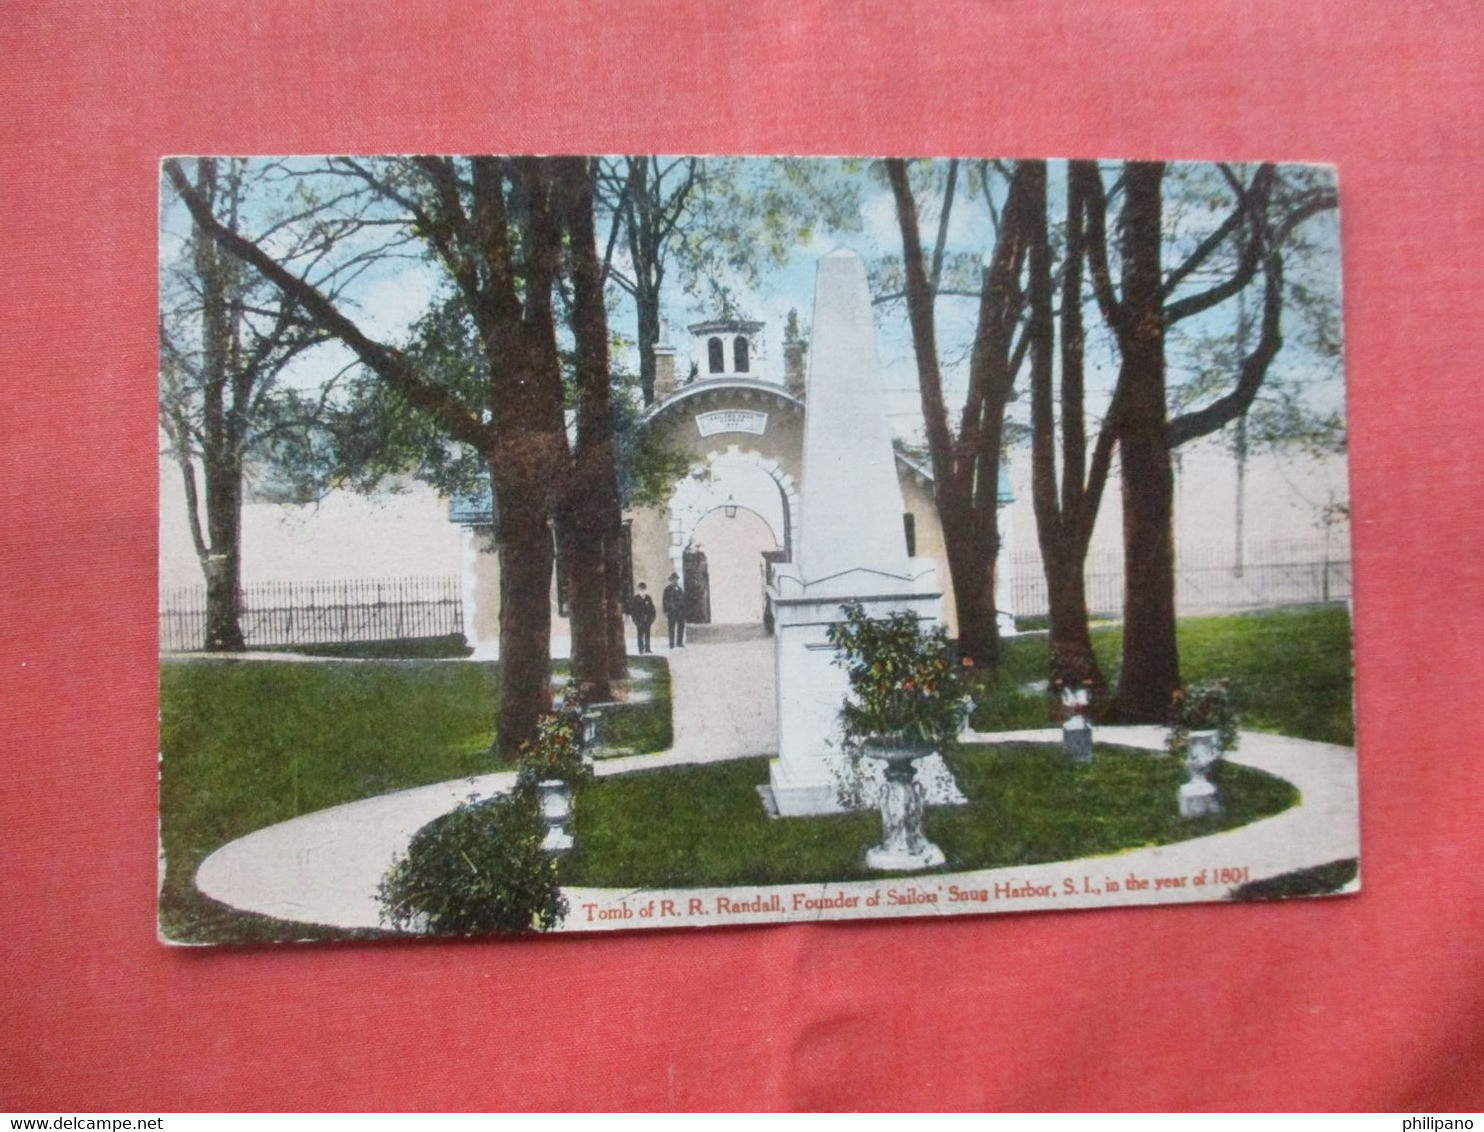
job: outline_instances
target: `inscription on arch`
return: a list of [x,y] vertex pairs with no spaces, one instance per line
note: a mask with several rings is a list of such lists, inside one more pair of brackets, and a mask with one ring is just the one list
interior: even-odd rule
[[705,438],[724,433],[744,433],[756,435],[764,435],[766,429],[768,413],[751,410],[729,409],[696,414],[695,420],[701,437]]

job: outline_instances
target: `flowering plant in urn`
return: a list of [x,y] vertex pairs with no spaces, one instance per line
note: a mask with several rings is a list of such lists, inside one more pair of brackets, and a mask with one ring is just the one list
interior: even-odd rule
[[536,735],[521,746],[517,767],[517,790],[529,792],[542,782],[559,781],[569,786],[580,784],[593,779],[592,761],[583,748],[581,708],[573,698],[561,702],[552,713],[542,717],[538,723]]
[[972,704],[954,661],[946,630],[940,627],[925,633],[915,616],[903,612],[878,619],[868,618],[859,602],[842,605],[844,620],[829,627],[828,638],[838,651],[836,661],[847,670],[851,692],[840,713],[847,749],[884,762],[884,777],[878,799],[883,825],[882,843],[866,851],[867,867],[884,870],[905,870],[936,867],[946,861],[943,851],[926,839],[923,830],[924,790],[915,777],[915,761],[955,745]]
[[879,619],[868,618],[859,602],[843,605],[844,620],[829,627],[828,638],[838,651],[836,662],[847,670],[852,696],[840,711],[847,744],[858,749],[863,746],[945,750],[956,744],[972,704],[943,626],[925,633],[914,615],[902,613]]
[[1173,693],[1168,721],[1167,751],[1181,760],[1188,756],[1192,732],[1214,732],[1216,749],[1222,753],[1235,749],[1238,743],[1238,717],[1229,685],[1226,681],[1216,681],[1178,689]]
[[1104,678],[1090,650],[1053,642],[1050,648],[1050,676],[1047,687],[1053,698],[1053,712],[1059,722],[1065,723],[1074,716],[1091,717],[1105,690]]
[[593,779],[591,760],[582,747],[583,723],[579,703],[568,697],[556,710],[539,721],[535,737],[523,744],[518,763],[515,796],[536,806],[547,828],[541,848],[550,853],[563,853],[573,848],[574,840],[566,825],[573,815],[573,787]]

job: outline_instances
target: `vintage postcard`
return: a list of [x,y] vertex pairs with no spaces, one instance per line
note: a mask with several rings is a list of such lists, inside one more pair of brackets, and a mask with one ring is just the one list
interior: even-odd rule
[[1359,890],[1338,195],[1333,169],[1299,165],[951,158],[333,156],[174,158],[162,162],[160,219],[160,938],[178,944],[683,927],[1319,896]]

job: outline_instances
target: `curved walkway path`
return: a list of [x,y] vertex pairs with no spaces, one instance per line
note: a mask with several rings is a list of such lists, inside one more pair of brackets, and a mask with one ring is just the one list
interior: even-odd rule
[[[1005,911],[1218,899],[1239,882],[1216,884],[1212,870],[1245,868],[1251,881],[1359,855],[1356,753],[1350,748],[1246,731],[1232,761],[1276,774],[1300,789],[1301,803],[1273,817],[1209,837],[1080,861],[830,885],[757,886],[744,889],[688,890],[668,925],[775,921],[779,911],[765,907],[776,894],[791,916],[867,917],[957,911]],[[510,790],[515,776],[508,771],[422,787],[337,806],[256,831],[217,850],[201,864],[195,881],[202,893],[236,908],[301,923],[350,928],[379,927],[378,882],[418,829],[465,799]],[[675,741],[670,751],[605,760],[596,767],[599,776],[769,754],[773,745],[772,641],[765,639],[699,645],[671,654]],[[567,930],[634,927],[637,922],[621,914],[636,895],[631,891],[570,888]],[[1099,740],[1154,750],[1163,748],[1163,728],[1103,727]],[[974,742],[1059,741],[1059,730],[965,734]],[[949,888],[986,895],[984,901],[951,901]],[[1129,890],[1124,883],[1131,874],[1149,880],[1149,888]],[[1155,887],[1159,879],[1186,878],[1183,885]],[[1202,868],[1209,873],[1206,885],[1191,883]],[[1125,890],[1109,897],[1111,881]]]
[[[466,799],[508,791],[514,784],[514,772],[501,772],[410,789],[329,808],[255,831],[214,851],[198,868],[195,884],[203,893],[233,907],[290,921],[351,928],[378,927],[377,887],[396,854],[404,853],[415,831]],[[665,752],[604,759],[594,767],[599,776],[765,755],[776,747],[772,638],[742,632],[733,639],[666,651],[672,682],[673,746]]]

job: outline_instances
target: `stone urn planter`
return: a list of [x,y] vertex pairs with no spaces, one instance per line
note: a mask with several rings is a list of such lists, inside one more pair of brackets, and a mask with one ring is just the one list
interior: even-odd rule
[[580,745],[587,751],[606,746],[608,741],[605,725],[608,720],[608,713],[622,705],[616,701],[600,701],[586,705],[581,712]]
[[936,752],[931,748],[877,745],[869,741],[863,746],[863,756],[884,762],[884,779],[879,802],[883,828],[882,842],[866,852],[867,868],[898,871],[932,868],[944,863],[945,855],[941,849],[926,839],[923,831],[924,791],[916,776],[916,762]]
[[590,749],[598,745],[600,741],[600,725],[602,718],[602,712],[595,706],[590,706],[581,713],[582,726],[581,743],[584,749]]
[[1183,763],[1190,778],[1178,790],[1178,811],[1184,819],[1217,815],[1224,812],[1218,789],[1207,776],[1225,753],[1236,748],[1240,737],[1238,727],[1239,719],[1230,687],[1226,681],[1215,681],[1175,690],[1172,696],[1166,749]]
[[1191,730],[1188,735],[1185,765],[1190,779],[1178,789],[1179,815],[1187,818],[1221,815],[1223,809],[1217,786],[1206,777],[1209,772],[1223,756],[1218,730]]
[[933,755],[954,751],[974,703],[942,625],[926,629],[913,612],[896,612],[884,618],[869,618],[859,601],[842,605],[843,620],[828,627],[827,638],[837,651],[836,663],[847,670],[850,692],[840,711],[841,733],[847,749],[884,764],[878,798],[883,827],[882,843],[866,852],[866,867],[878,870],[919,870],[944,864],[946,855],[923,835],[924,790],[915,764]]
[[554,854],[569,852],[575,845],[575,840],[565,827],[572,817],[574,808],[572,786],[559,778],[540,782],[538,786],[541,815],[547,829],[542,845],[543,851]]

